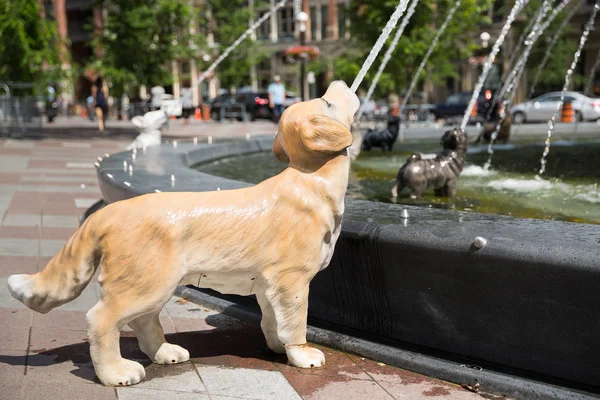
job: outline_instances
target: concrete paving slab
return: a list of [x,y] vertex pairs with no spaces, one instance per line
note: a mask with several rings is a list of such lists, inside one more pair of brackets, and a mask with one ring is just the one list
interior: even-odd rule
[[246,398],[265,400],[299,400],[301,398],[281,373],[277,371],[265,371],[241,368],[232,368],[216,366],[212,366],[196,365],[196,366],[204,384],[211,395],[217,395]]
[[116,388],[119,400],[138,400],[142,399],[147,400],[209,400],[212,398],[205,394],[176,391],[169,391],[150,389],[140,389],[134,386],[135,387],[121,388]]
[[77,216],[73,215],[69,216],[59,215],[43,215],[42,220],[42,225],[46,227],[67,227],[69,228],[74,227],[74,228],[79,226],[79,222]]
[[41,226],[42,222],[42,217],[38,214],[27,214],[9,213],[4,215],[4,219],[2,223],[3,226],[19,226],[26,227]]
[[4,238],[0,238],[0,255],[11,256],[35,256],[38,252],[38,239],[24,239]]

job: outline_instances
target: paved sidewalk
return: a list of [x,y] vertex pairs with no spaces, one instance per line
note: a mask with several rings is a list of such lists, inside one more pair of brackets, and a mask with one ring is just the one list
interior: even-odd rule
[[[194,138],[205,139],[209,136],[222,138],[243,137],[247,134],[258,135],[275,135],[277,128],[273,122],[266,120],[259,120],[252,122],[241,122],[235,121],[215,122],[211,121],[207,122],[190,119],[190,125],[184,125],[184,119],[169,120],[169,125],[163,129],[163,141],[172,138]],[[59,117],[52,123],[43,122],[44,137],[63,139],[70,138],[102,138],[98,131],[96,122],[80,117]],[[115,137],[123,139],[129,138],[133,139],[139,132],[129,120],[120,120],[109,119],[106,124],[104,138]]]
[[33,273],[40,271],[76,229],[79,218],[90,205],[101,198],[92,162],[101,154],[117,152],[128,142],[103,139],[84,141],[64,140],[26,141],[0,140],[0,399],[87,399],[211,399],[215,400],[242,399],[329,399],[360,400],[437,398],[474,399],[481,397],[457,386],[320,346],[327,356],[326,366],[320,369],[304,370],[286,365],[286,357],[268,352],[260,329],[219,313],[175,297],[170,300],[163,311],[161,320],[169,341],[186,347],[192,355],[192,362],[170,366],[153,365],[139,349],[132,331],[128,329],[121,334],[121,351],[125,357],[139,361],[147,368],[146,380],[132,387],[120,388],[103,387],[96,379],[91,362],[86,334],[85,314],[99,298],[99,286],[94,280],[76,300],[44,315],[29,310],[11,297],[6,286],[7,276],[16,273]]

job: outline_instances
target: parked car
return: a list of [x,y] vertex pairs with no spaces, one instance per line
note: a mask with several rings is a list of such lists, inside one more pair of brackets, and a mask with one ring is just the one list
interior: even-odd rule
[[[234,95],[228,93],[217,96],[211,103],[211,115],[214,121],[220,120],[221,116],[220,112],[223,105],[244,104],[246,112],[247,119],[253,121],[257,119],[273,119],[273,114],[272,110],[269,106],[269,102],[268,93],[265,91],[254,92],[253,90],[248,92],[239,92]],[[235,117],[241,122],[242,118],[241,114]],[[240,111],[240,108],[236,108],[235,111]]]
[[286,98],[284,102],[284,107],[286,108],[298,102],[300,102],[303,100],[293,92],[288,91],[287,93],[286,91]]
[[[472,92],[460,92],[450,95],[444,102],[436,104],[434,109],[432,111],[436,119],[444,118],[459,117],[463,116],[470,101],[472,96]],[[486,105],[485,91],[482,90],[477,100],[478,110],[478,115],[484,116],[487,108]]]
[[372,120],[375,118],[375,114],[376,104],[373,100],[368,100],[368,101],[363,97],[359,98],[360,102],[359,112],[362,112],[362,119],[365,120]]
[[[511,112],[513,123],[520,124],[526,122],[545,122],[549,120],[557,110],[561,96],[561,92],[551,92],[526,102],[518,104],[512,107]],[[600,119],[600,99],[596,98],[591,98],[577,92],[566,92],[564,100],[572,103],[573,108],[575,115],[576,121],[595,120]]]
[[[220,95],[214,98],[211,104],[211,114],[214,120],[220,120],[220,111],[223,104],[237,104],[242,103],[246,106],[247,119],[253,121],[257,119],[273,119],[273,112],[269,105],[269,99],[267,90],[259,91],[240,90],[233,96],[228,93]],[[296,96],[294,92],[287,91],[284,104],[284,108],[301,101],[300,97]],[[236,118],[242,120],[241,115]]]

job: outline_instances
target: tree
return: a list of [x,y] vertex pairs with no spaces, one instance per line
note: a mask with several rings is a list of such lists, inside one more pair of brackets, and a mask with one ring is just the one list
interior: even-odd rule
[[[391,92],[402,92],[406,89],[416,70],[436,34],[436,28],[441,25],[456,0],[421,0],[417,7],[381,77],[375,93],[384,96]],[[439,82],[448,77],[457,77],[456,61],[463,60],[472,54],[478,46],[474,27],[490,22],[485,14],[491,4],[491,0],[463,0],[430,58],[422,76],[431,81]],[[351,21],[351,35],[354,42],[352,51],[343,62],[334,61],[343,73],[358,71],[371,48],[375,43],[387,21],[394,11],[398,3],[396,0],[355,0],[350,3],[349,14]],[[378,65],[387,47],[385,46],[366,76],[361,88],[367,88],[376,73]],[[395,30],[388,39],[387,46],[391,43]],[[336,78],[340,76],[336,68],[335,73]]]
[[[246,0],[206,0],[207,11],[210,10],[210,14],[204,13],[205,17],[203,23],[214,36],[215,46],[208,50],[213,52],[216,58],[241,35],[248,29],[249,22],[256,20],[259,16],[258,12],[266,2],[262,1],[254,1],[254,9],[249,8]],[[235,87],[248,85],[250,78],[250,66],[257,64],[267,56],[265,52],[260,50],[256,44],[247,38],[225,59],[221,63],[217,68],[222,87]],[[200,67],[207,68],[212,62],[203,62]],[[267,19],[264,24],[270,23]]]
[[18,1],[0,0],[0,80],[8,81],[31,82],[40,86],[51,80],[59,81],[61,73],[59,54],[58,50],[60,43],[59,37],[54,23],[43,17],[43,12],[40,8],[38,0],[22,0]]
[[[540,76],[536,92],[540,92],[544,88],[547,90],[560,90],[564,84],[566,72],[573,60],[574,54],[577,48],[579,40],[580,32],[574,32],[569,23],[567,23],[559,39],[551,50],[552,55],[544,67],[543,72]],[[548,49],[548,45],[562,23],[573,8],[577,6],[578,1],[571,1],[555,18],[535,44],[528,59],[527,66],[529,85],[534,77],[538,66]],[[543,0],[531,0],[524,11],[527,16],[527,20],[530,20],[542,5]],[[581,73],[576,69],[572,79],[573,85],[581,87],[584,83],[584,79]],[[522,25],[516,29],[520,37],[526,26]],[[583,61],[580,57],[579,64],[579,68],[583,66]],[[588,16],[584,18],[587,20]]]
[[95,37],[93,47],[102,55],[89,66],[107,78],[112,84],[112,93],[117,96],[122,95],[127,88],[143,84],[152,86],[158,84],[163,85],[172,81],[170,61],[180,56],[189,55],[193,48],[189,41],[199,40],[199,37],[190,37],[188,27],[194,11],[187,1],[181,0],[101,0],[100,2],[107,12],[102,34]]

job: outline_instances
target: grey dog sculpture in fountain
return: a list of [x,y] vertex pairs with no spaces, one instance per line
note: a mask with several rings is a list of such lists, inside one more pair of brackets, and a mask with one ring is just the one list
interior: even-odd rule
[[309,285],[315,274],[329,265],[340,232],[350,166],[347,148],[352,144],[351,125],[359,104],[358,97],[341,81],[333,81],[323,97],[292,105],[283,113],[273,147],[274,156],[289,165],[283,172],[254,186],[230,191],[153,193],[110,204],[90,216],[42,271],[33,275],[13,275],[7,280],[11,295],[36,312],[45,313],[78,297],[99,268],[100,301],[86,314],[91,357],[98,378],[105,385],[119,386],[139,383],[145,376],[145,369],[140,363],[122,358],[119,347],[119,333],[127,324],[134,330],[141,350],[156,364],[172,364],[187,361],[191,355],[185,348],[166,342],[158,314],[178,286],[190,284],[231,294],[256,295],[262,314],[261,327],[269,348],[278,353],[285,353],[292,365],[303,368],[320,367],[325,363],[324,353],[306,344]]
[[453,197],[456,195],[456,185],[457,179],[462,171],[465,160],[468,143],[468,138],[465,131],[457,128],[444,133],[441,139],[441,143],[443,147],[442,152],[432,159],[422,159],[419,154],[413,154],[400,169],[396,177],[396,182],[392,189],[392,196],[395,197],[405,188],[412,190],[412,197],[420,198],[427,189],[435,189],[435,195]]

